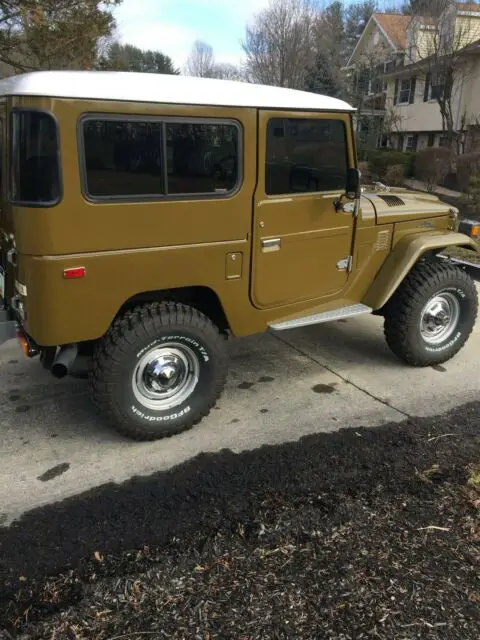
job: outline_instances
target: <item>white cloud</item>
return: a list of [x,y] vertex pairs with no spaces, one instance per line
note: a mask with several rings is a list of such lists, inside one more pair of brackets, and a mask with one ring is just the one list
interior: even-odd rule
[[[174,0],[125,0],[115,11],[118,35],[121,41],[146,49],[158,49],[172,57],[176,65],[182,67],[195,39],[206,39],[213,47],[218,61],[238,64],[242,57],[240,41],[244,26],[250,17],[268,4],[269,0],[187,0],[191,7],[191,12],[176,11]],[[219,26],[212,19],[212,28],[205,34],[205,25],[199,26],[194,18],[199,12],[217,17],[218,15],[227,16]],[[218,42],[215,41],[218,33]]]
[[156,15],[160,4],[154,0],[125,0],[115,12],[118,33],[121,41],[145,49],[160,50],[170,56],[177,65],[183,63],[186,51],[188,51],[195,36],[194,32],[189,28],[180,24],[170,24],[162,22]]

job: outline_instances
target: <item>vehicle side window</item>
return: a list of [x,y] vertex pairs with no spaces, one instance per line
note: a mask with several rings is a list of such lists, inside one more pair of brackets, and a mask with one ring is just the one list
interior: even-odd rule
[[166,123],[168,178],[168,194],[188,194],[227,193],[233,190],[236,186],[238,178],[238,128],[230,124],[208,124]]
[[94,198],[150,198],[177,197],[193,195],[222,195],[231,193],[237,186],[239,178],[239,144],[240,128],[232,123],[208,122],[181,120],[122,120],[118,118],[89,118],[82,122],[83,142],[83,159],[87,194]]
[[11,120],[11,154],[10,177],[10,200],[17,204],[39,206],[50,206],[57,203],[60,198],[60,184],[58,154],[58,136],[56,122],[50,114],[40,111],[19,110],[12,113]]
[[87,190],[90,195],[96,197],[148,196],[163,194],[161,137],[162,133],[162,126],[160,122],[104,120],[95,119],[85,121],[83,133]]
[[346,130],[344,121],[332,119],[304,119],[274,118],[269,121],[267,129],[266,174],[266,194],[271,195],[282,195],[286,194],[345,190],[346,176],[348,166]]

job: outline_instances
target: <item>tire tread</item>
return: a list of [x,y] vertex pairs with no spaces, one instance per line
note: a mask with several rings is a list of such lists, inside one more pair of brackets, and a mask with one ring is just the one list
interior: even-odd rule
[[[389,347],[396,356],[413,366],[429,366],[430,358],[422,358],[413,350],[410,338],[410,332],[412,317],[417,307],[425,302],[425,294],[433,285],[440,290],[443,286],[448,286],[454,280],[463,285],[466,291],[477,301],[477,295],[474,283],[470,277],[458,266],[436,260],[417,263],[404,280],[385,307],[384,314],[385,319],[384,330],[386,340]],[[463,347],[473,330],[478,310],[478,302],[476,302],[472,325],[463,335],[457,352]],[[444,362],[448,358],[437,358],[434,363]]]
[[[106,334],[97,344],[93,358],[93,365],[90,380],[93,401],[101,414],[105,416],[118,432],[127,437],[139,441],[151,441],[176,435],[192,428],[208,416],[223,391],[227,372],[227,360],[224,347],[226,338],[213,323],[210,319],[198,310],[181,303],[173,302],[154,302],[132,308],[116,319]],[[115,356],[119,351],[125,353],[125,344],[132,346],[137,340],[162,331],[173,325],[182,325],[197,329],[208,335],[210,343],[215,352],[217,360],[216,374],[214,382],[214,391],[211,396],[211,400],[201,413],[184,422],[160,431],[150,430],[146,427],[136,427],[132,422],[128,424],[112,404],[112,389],[117,380],[112,371],[112,362],[119,364]]]

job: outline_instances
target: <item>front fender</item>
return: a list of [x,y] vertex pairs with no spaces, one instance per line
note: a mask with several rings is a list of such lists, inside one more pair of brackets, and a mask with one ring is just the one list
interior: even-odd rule
[[362,303],[377,311],[385,305],[417,261],[426,253],[433,250],[442,250],[448,247],[455,246],[468,247],[475,251],[480,251],[479,245],[476,241],[461,233],[444,231],[444,232],[421,233],[404,236],[396,245],[386,260],[363,299]]

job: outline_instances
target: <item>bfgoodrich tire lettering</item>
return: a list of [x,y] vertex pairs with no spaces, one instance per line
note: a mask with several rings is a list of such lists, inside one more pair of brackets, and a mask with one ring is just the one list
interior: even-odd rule
[[[176,434],[193,427],[208,414],[224,387],[227,369],[225,339],[211,321],[197,310],[178,303],[155,303],[138,307],[116,320],[95,351],[92,378],[92,390],[94,399],[100,410],[114,427],[125,436],[138,440],[152,440]],[[162,373],[168,370],[173,380],[171,388],[158,386],[158,379],[154,375],[161,369]]]
[[[413,268],[385,308],[385,334],[388,345],[397,357],[413,366],[430,366],[445,362],[457,354],[467,341],[474,327],[478,310],[478,295],[473,281],[460,267],[438,261],[422,261]],[[434,327],[431,334],[421,328],[425,326],[424,318],[430,304],[435,305],[436,301],[452,314],[456,320],[450,326],[446,325],[445,333]]]

